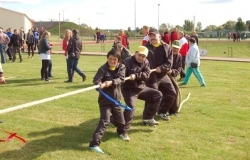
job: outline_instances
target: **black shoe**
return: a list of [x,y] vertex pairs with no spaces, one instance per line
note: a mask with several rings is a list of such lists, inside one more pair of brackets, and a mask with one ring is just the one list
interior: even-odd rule
[[45,79],[45,81],[50,81],[50,79]]
[[82,82],[86,81],[86,76],[84,76],[86,75],[82,76]]
[[74,81],[70,80],[68,80],[63,82],[67,83],[72,83]]
[[24,60],[20,59],[20,63]]
[[205,86],[207,85],[203,84],[199,87],[207,87]]

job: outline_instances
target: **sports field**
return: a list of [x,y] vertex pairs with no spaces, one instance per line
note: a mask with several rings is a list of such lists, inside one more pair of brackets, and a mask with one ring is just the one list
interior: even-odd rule
[[[26,145],[16,139],[4,143],[0,143],[0,160],[95,160],[132,160],[157,159],[161,160],[170,159],[186,159],[190,160],[199,159],[216,159],[220,160],[239,159],[250,159],[250,133],[249,82],[250,76],[249,71],[250,63],[228,62],[201,61],[201,71],[205,79],[207,87],[201,88],[196,79],[192,76],[189,84],[180,90],[184,99],[190,91],[191,94],[190,99],[184,104],[179,117],[174,117],[168,122],[156,118],[161,124],[156,127],[152,127],[144,126],[141,121],[142,117],[143,102],[138,100],[135,118],[129,133],[131,140],[130,142],[124,142],[117,135],[114,126],[110,125],[102,141],[101,147],[105,153],[102,155],[88,150],[88,146],[99,119],[99,111],[97,101],[98,92],[93,90],[49,102],[3,114],[0,114],[0,120],[4,121],[0,126],[4,130],[16,132],[27,140]],[[91,86],[93,77],[99,66],[103,64],[107,59],[103,56],[89,56],[83,55],[80,60],[79,67],[84,71],[87,76],[87,81],[82,84],[80,76],[75,75],[74,83],[67,84],[63,82],[67,78],[66,69],[66,63],[63,55],[56,54],[52,55],[53,67],[53,74],[54,78],[49,82],[40,81],[40,72],[41,64],[39,56],[36,54],[34,59],[29,59],[25,57],[23,63],[8,63],[3,65],[8,85],[0,85],[1,100],[0,110],[33,101],[46,98]],[[240,53],[235,52],[234,54],[240,57],[250,57],[249,49],[245,48],[246,52],[241,51],[239,46]],[[0,140],[8,136],[5,132],[0,132]],[[208,53],[211,55],[219,54],[224,55],[218,50],[214,53]]]

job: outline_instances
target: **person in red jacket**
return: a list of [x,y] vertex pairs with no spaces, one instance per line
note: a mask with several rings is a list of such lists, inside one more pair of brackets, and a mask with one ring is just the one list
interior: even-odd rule
[[179,39],[181,46],[179,53],[182,55],[182,66],[183,70],[181,70],[180,75],[180,80],[183,80],[184,79],[186,74],[185,73],[185,61],[186,57],[189,47],[187,39],[184,37],[184,34],[181,30],[178,34]]
[[129,49],[129,44],[128,39],[126,35],[127,34],[125,34],[123,29],[120,29],[119,36],[121,36],[121,40],[122,44],[125,48]]
[[178,40],[178,33],[177,28],[174,28],[172,32],[171,33],[171,43],[173,43],[173,41]]
[[171,36],[170,36],[168,28],[167,28],[165,32],[164,31],[163,41],[168,44],[170,44],[171,38]]
[[149,40],[149,36],[148,35],[149,31],[149,27],[145,25],[144,27],[143,25],[142,31],[144,35],[143,42],[142,40],[142,45],[145,46],[145,45]]
[[[67,63],[68,57],[68,43],[70,39],[72,36],[72,31],[68,29],[65,31],[65,34],[62,45],[62,49],[65,51],[64,55],[66,58],[66,64],[69,64]],[[73,73],[73,78],[74,76],[74,71]],[[67,67],[68,69],[68,66]]]

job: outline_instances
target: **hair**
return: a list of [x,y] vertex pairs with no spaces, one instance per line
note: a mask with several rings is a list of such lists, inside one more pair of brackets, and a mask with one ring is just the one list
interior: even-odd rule
[[145,25],[144,24],[143,29],[149,29],[149,26]]
[[[69,29],[68,28],[65,32],[64,40],[69,41],[69,40],[72,36],[72,31]],[[67,32],[70,32],[70,36],[68,38]]]
[[114,43],[113,47],[112,45],[113,49],[120,51],[121,50],[123,46],[122,46],[121,42],[116,42],[118,43]]
[[116,41],[121,41],[122,39],[120,35],[116,35],[115,38],[118,40]]
[[18,29],[14,29],[14,32],[18,31],[16,30]]
[[180,35],[184,36],[184,32],[180,31],[179,32]]
[[196,42],[195,38],[191,37],[187,40],[192,43],[196,43]]
[[107,53],[107,57],[108,59],[110,55],[111,57],[111,55],[119,59],[117,60],[120,61],[121,57],[119,51],[113,48]]
[[45,30],[41,36],[41,38],[38,43],[38,46],[40,46],[41,42],[42,42],[46,35],[50,35],[50,31],[49,33],[46,29],[46,32]]
[[77,35],[79,31],[77,29],[73,29],[72,31],[73,35]]

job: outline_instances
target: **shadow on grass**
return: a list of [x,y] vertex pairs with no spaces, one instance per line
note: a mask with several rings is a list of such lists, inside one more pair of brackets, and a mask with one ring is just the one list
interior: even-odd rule
[[88,144],[91,140],[94,130],[98,123],[99,119],[92,119],[82,123],[77,126],[67,126],[55,128],[51,128],[51,129],[39,132],[32,132],[28,134],[29,137],[33,139],[35,138],[35,140],[31,140],[27,139],[28,142],[19,150],[17,150],[7,151],[0,154],[0,159],[13,160],[33,160],[38,158],[42,155],[45,154],[49,154],[49,152],[59,151],[66,150],[72,150],[81,151],[88,150]]

